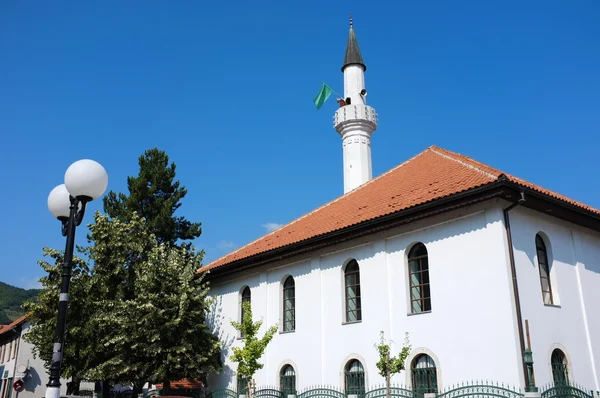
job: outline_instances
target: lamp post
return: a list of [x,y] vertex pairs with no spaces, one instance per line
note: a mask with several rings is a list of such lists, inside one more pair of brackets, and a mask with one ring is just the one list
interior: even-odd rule
[[50,211],[62,224],[62,235],[66,237],[66,246],[62,268],[58,312],[58,319],[52,359],[49,371],[49,378],[45,398],[60,398],[60,378],[66,321],[69,289],[75,240],[76,227],[80,225],[83,219],[87,203],[101,196],[106,190],[108,183],[108,177],[104,168],[97,162],[87,159],[83,159],[72,164],[66,171],[63,184],[59,185],[52,190],[48,197],[48,207]]

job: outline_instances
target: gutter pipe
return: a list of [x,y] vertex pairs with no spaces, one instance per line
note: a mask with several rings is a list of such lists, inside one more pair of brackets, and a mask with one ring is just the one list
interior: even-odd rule
[[[519,295],[515,261],[514,256],[514,252],[509,215],[510,210],[526,202],[525,195],[523,191],[520,192],[520,197],[517,202],[512,204],[503,210],[504,218],[504,222],[507,240],[512,281],[514,298],[515,302],[518,327],[519,338],[521,350],[521,354],[523,354],[525,350],[525,343],[521,307]],[[526,387],[530,382],[526,364],[523,359],[522,362],[523,371]]]

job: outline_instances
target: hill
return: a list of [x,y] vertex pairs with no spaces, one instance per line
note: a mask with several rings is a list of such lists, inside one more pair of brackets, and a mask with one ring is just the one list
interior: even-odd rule
[[25,301],[35,297],[39,294],[40,290],[38,289],[31,289],[27,290],[9,285],[0,281],[0,324],[7,324],[13,321],[19,317],[25,314],[24,310],[22,309],[22,305]]

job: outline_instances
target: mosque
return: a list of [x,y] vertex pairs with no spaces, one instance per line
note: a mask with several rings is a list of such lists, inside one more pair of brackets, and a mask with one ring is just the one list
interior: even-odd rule
[[238,332],[230,326],[230,319],[241,320],[241,302],[251,302],[255,319],[263,319],[263,329],[277,323],[280,327],[261,360],[264,366],[255,376],[256,386],[270,386],[293,393],[315,385],[332,385],[347,393],[362,392],[384,382],[375,365],[379,358],[374,346],[381,330],[393,341],[392,354],[399,351],[407,333],[412,347],[404,371],[393,376],[392,381],[423,393],[434,393],[463,380],[492,380],[520,387],[572,381],[600,391],[600,211],[470,158],[433,145],[373,179],[371,163],[371,136],[378,124],[376,110],[366,102],[365,63],[351,22],[343,66],[344,96],[334,116],[335,128],[342,138],[344,195],[203,267],[218,309],[212,325],[225,343],[225,371],[210,378],[210,387],[236,389],[239,381],[227,347],[242,344]]

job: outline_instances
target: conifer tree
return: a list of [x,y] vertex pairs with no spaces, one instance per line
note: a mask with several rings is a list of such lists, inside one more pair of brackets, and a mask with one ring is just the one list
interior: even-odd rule
[[169,165],[169,158],[165,151],[154,148],[146,151],[138,160],[139,172],[137,177],[128,177],[128,194],[110,191],[104,198],[104,211],[109,217],[124,220],[129,220],[134,211],[144,219],[150,230],[156,237],[159,243],[167,243],[174,246],[179,241],[193,240],[201,235],[201,224],[188,221],[185,217],[173,215],[181,205],[181,201],[187,194],[187,189],[175,180],[176,172],[176,166],[172,161]]

